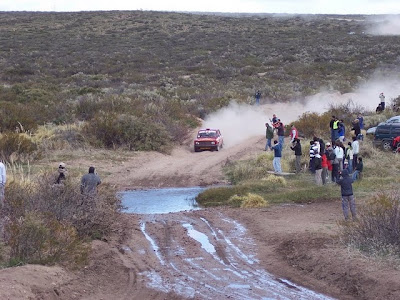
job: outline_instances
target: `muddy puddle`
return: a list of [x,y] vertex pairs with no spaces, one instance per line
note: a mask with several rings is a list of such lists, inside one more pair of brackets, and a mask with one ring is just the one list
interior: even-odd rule
[[119,195],[122,199],[122,203],[125,208],[124,213],[151,214],[159,214],[184,211],[199,209],[195,197],[206,188],[202,187],[188,187],[186,188],[167,188],[159,189],[137,190],[127,191],[119,193]]

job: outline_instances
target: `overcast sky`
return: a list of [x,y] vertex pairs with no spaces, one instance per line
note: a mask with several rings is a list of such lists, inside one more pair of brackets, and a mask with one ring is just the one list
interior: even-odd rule
[[138,10],[177,11],[230,12],[271,13],[300,13],[323,14],[400,14],[400,0],[200,0],[196,1],[190,0],[0,0],[0,11],[76,11],[99,10]]

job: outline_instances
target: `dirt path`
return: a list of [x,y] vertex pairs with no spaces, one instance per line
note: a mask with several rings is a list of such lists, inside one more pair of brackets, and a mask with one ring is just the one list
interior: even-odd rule
[[[367,259],[353,250],[345,248],[337,238],[337,221],[342,219],[339,201],[328,203],[314,203],[307,205],[285,205],[273,206],[266,209],[239,209],[217,208],[194,211],[156,215],[124,215],[127,226],[108,241],[95,241],[89,265],[81,270],[72,272],[59,267],[43,267],[30,265],[0,271],[1,299],[88,299],[154,299],[329,299],[329,297],[341,299],[400,299],[400,273],[391,266]],[[154,153],[140,153],[120,163],[99,162],[98,167],[109,170],[110,175],[103,177],[104,181],[115,184],[121,188],[187,186],[205,185],[224,182],[220,167],[228,160],[239,159],[260,154],[264,146],[264,138],[255,136],[246,142],[218,152],[193,153],[189,144],[177,148],[169,155]],[[77,160],[68,165],[83,163]]]

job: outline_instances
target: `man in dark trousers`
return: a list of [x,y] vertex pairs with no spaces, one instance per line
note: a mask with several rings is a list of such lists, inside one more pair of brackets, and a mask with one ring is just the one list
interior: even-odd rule
[[348,169],[344,169],[341,173],[341,175],[337,181],[337,185],[338,183],[341,187],[341,190],[342,206],[344,217],[346,221],[349,219],[349,207],[351,212],[353,221],[357,220],[356,215],[356,210],[354,197],[352,187],[353,180],[349,175]]
[[300,140],[297,138],[295,138],[291,146],[290,147],[294,152],[296,158],[295,161],[296,173],[300,173],[301,169],[301,160],[302,152]]

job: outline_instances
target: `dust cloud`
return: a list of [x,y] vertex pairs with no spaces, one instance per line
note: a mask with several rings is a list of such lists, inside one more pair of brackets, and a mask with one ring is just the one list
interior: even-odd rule
[[389,16],[376,17],[369,19],[370,23],[367,30],[367,33],[374,35],[400,35],[400,15],[387,15]]
[[370,81],[360,84],[358,89],[353,93],[342,94],[332,91],[324,91],[300,101],[295,99],[289,103],[269,103],[258,106],[245,104],[239,104],[233,101],[227,106],[213,113],[206,117],[203,123],[203,128],[219,128],[224,136],[225,147],[230,147],[245,141],[250,137],[259,136],[262,138],[265,134],[265,123],[270,121],[274,113],[279,117],[285,126],[296,120],[305,112],[311,112],[324,113],[333,105],[347,104],[350,100],[353,108],[359,108],[363,110],[375,110],[380,101],[379,94],[384,92],[388,106],[393,98],[400,96],[400,78],[386,78],[381,74],[377,74]]

